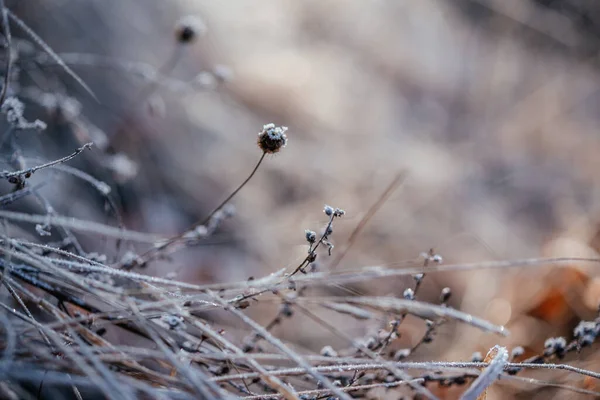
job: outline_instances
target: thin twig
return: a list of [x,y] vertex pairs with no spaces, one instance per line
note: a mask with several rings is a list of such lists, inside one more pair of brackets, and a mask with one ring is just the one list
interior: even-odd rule
[[22,30],[26,32],[35,43],[39,46],[82,87],[97,101],[99,100],[94,93],[86,83],[67,65],[64,62],[44,40],[22,20],[18,17],[8,8],[4,7],[8,15]]
[[232,307],[225,301],[218,296],[209,291],[208,293],[213,297],[215,301],[219,303],[243,321],[259,334],[269,343],[277,348],[295,362],[302,367],[318,382],[320,381],[323,385],[329,389],[337,396],[341,399],[350,400],[349,396],[343,392],[328,379],[323,375],[318,372],[311,371],[311,365],[299,355],[287,346],[279,339],[275,337],[262,326],[237,309]]
[[59,159],[46,163],[29,168],[17,171],[11,172],[3,172],[1,177],[7,178],[20,176],[28,174],[32,174],[39,170],[57,165],[69,161],[74,158],[87,149],[89,149],[92,147],[93,143],[90,142],[85,144],[69,155]]

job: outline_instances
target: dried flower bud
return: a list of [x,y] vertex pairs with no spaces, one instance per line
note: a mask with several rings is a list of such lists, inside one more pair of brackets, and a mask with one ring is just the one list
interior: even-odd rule
[[203,35],[207,30],[206,26],[201,20],[196,17],[192,16],[185,16],[177,22],[175,30],[176,38],[179,43],[186,44],[193,42],[197,37]]
[[596,336],[600,333],[600,327],[593,321],[581,321],[574,330],[574,337],[579,338],[585,336],[585,335]]
[[338,355],[338,354],[332,347],[328,345],[323,347],[320,352],[322,356],[327,357],[337,357]]
[[262,131],[258,135],[257,145],[266,153],[271,153],[271,154],[279,152],[281,148],[285,147],[287,143],[287,137],[285,133],[288,128],[283,126],[279,127],[275,126],[272,122],[271,124],[264,125]]
[[243,301],[239,301],[236,305],[236,308],[243,309],[245,309],[249,307],[250,306],[250,302],[247,300],[241,300]]
[[550,356],[556,354],[560,359],[563,356],[567,345],[565,337],[557,337],[555,338],[549,338],[545,341],[544,346],[545,350],[544,351],[544,356]]
[[183,317],[176,315],[171,314],[167,314],[162,316],[161,320],[172,330],[184,329],[185,328],[184,321]]
[[286,302],[281,305],[280,311],[282,315],[289,318],[290,317],[293,315],[293,310],[290,303],[289,303]]
[[313,231],[309,230],[305,230],[305,236],[307,241],[312,244],[313,243],[315,242],[316,238],[316,233]]
[[447,287],[446,287],[442,289],[440,296],[440,303],[444,304],[447,303],[451,296],[451,289]]
[[524,354],[524,348],[520,346],[514,347],[511,353],[511,358],[514,359],[520,357]]
[[410,355],[411,353],[411,349],[407,349],[409,348],[405,349],[401,349],[396,352],[393,357],[395,361],[400,361],[404,359]]
[[334,208],[328,205],[325,205],[324,208],[324,213],[328,216],[332,216],[330,215],[334,214]]
[[344,214],[345,216],[345,211],[342,209],[336,208],[334,211],[334,216],[339,217],[343,216]]
[[408,288],[404,291],[403,296],[404,298],[408,300],[414,300],[415,297],[414,292],[411,288]]
[[366,347],[370,350],[372,350],[376,348],[377,344],[378,344],[376,339],[372,337],[370,337],[366,340],[365,344],[365,348]]

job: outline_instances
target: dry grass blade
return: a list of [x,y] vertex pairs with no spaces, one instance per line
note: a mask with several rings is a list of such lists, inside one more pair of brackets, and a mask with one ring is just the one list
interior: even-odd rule
[[[261,366],[260,364],[241,351],[241,349],[233,344],[213,330],[209,325],[199,321],[195,320],[190,322],[200,329],[206,336],[222,345],[227,349],[233,352],[257,371],[255,376],[261,378],[266,384],[285,398],[289,400],[294,400],[298,399],[298,395],[293,388],[289,387],[279,379]],[[214,378],[210,380],[217,382],[218,380]]]
[[61,226],[76,231],[89,233],[118,239],[127,240],[143,243],[149,243],[153,244],[159,242],[162,238],[157,235],[128,230],[114,227],[96,222],[77,219],[72,217],[29,214],[9,211],[4,210],[0,210],[0,218],[12,221],[23,222],[38,224],[47,224]]
[[577,393],[589,395],[596,397],[600,397],[600,392],[590,390],[581,388],[573,385],[569,385],[563,384],[532,378],[521,377],[519,376],[502,375],[501,378],[503,380],[519,382],[544,388],[548,388],[548,387],[560,389],[573,393]]
[[301,301],[310,302],[329,302],[333,301],[340,302],[363,306],[387,312],[408,313],[422,318],[429,319],[448,318],[460,321],[486,331],[496,333],[507,337],[509,333],[505,327],[496,325],[484,320],[454,309],[413,300],[400,299],[391,297],[368,297],[348,297],[326,298],[315,298],[301,299]]
[[488,387],[494,383],[501,375],[508,360],[508,353],[505,347],[495,346],[488,352],[484,361],[489,363],[489,364],[471,385],[461,398],[461,400],[485,400],[487,397],[486,393]]
[[373,314],[370,312],[361,308],[353,306],[347,304],[331,302],[324,302],[321,306],[332,310],[342,314],[352,315],[351,316],[357,319],[361,319],[365,320],[373,318]]
[[[519,268],[538,267],[554,265],[567,265],[574,262],[578,262],[600,264],[600,258],[566,257],[560,257],[558,258],[532,258],[512,260],[482,262],[463,264],[429,265],[426,267],[389,268],[389,266],[367,266],[354,270],[344,270],[333,272],[316,272],[309,275],[298,276],[294,278],[298,284],[320,286],[324,285],[354,283],[372,279],[380,279],[404,276],[411,276],[422,273],[458,271],[468,271],[488,269],[498,269]],[[250,283],[244,282],[233,283],[221,286],[224,288],[231,288],[245,286],[254,286]]]
[[[399,381],[382,383],[378,383],[362,385],[358,385],[340,388],[345,392],[365,391],[370,389],[379,388],[393,388],[405,385],[412,384],[418,385],[423,383],[425,379],[417,378],[411,381]],[[305,397],[313,396],[313,398],[323,398],[333,393],[329,390],[325,389],[319,390],[308,390],[299,392],[299,394]],[[256,396],[246,396],[241,399],[248,400],[269,400],[282,397],[279,395],[258,395]]]
[[93,144],[91,142],[85,144],[79,148],[71,154],[62,158],[36,166],[18,171],[10,172],[3,173],[3,177],[7,178],[19,176],[27,174],[32,174],[39,170],[57,165],[69,161],[77,156],[84,151],[91,148]]
[[269,343],[277,348],[304,369],[318,382],[320,382],[337,396],[341,399],[350,400],[350,397],[323,375],[318,372],[312,370],[312,366],[298,354],[293,351],[280,340],[267,331],[264,327],[248,317],[243,313],[237,309],[231,307],[222,299],[209,291],[208,293],[219,303],[243,321],[266,340]]
[[148,322],[139,312],[135,304],[130,299],[129,306],[137,319],[138,323],[142,325],[149,336],[160,350],[164,353],[167,358],[183,377],[185,377],[189,384],[197,393],[200,397],[198,398],[209,399],[214,398],[213,396],[217,395],[221,398],[225,398],[229,397],[223,390],[205,377],[199,370],[195,370],[182,363],[163,342],[163,339],[159,337],[155,327],[151,326],[152,322]]
[[34,42],[39,46],[62,68],[82,87],[97,101],[98,101],[97,97],[88,85],[67,65],[65,63],[44,40],[23,21],[18,17],[9,9],[6,8],[8,15],[23,31],[27,33]]
[[379,354],[372,351],[365,345],[355,340],[347,334],[302,306],[296,303],[296,307],[300,309],[305,314],[318,323],[336,335],[346,340],[368,357],[383,364],[387,370],[394,374],[397,379],[405,381],[419,394],[424,397],[431,400],[435,400],[438,398],[430,392],[427,388],[418,384],[411,383],[413,378],[395,366],[395,363],[386,360]]

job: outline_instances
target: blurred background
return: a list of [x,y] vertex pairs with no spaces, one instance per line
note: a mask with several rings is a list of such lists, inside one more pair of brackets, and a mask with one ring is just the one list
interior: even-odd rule
[[[446,264],[537,257],[597,257],[600,246],[600,62],[600,3],[587,0],[528,0],[274,1],[42,0],[34,3],[5,0],[8,7],[41,36],[90,87],[97,101],[37,47],[15,26],[13,30],[20,62],[13,91],[26,105],[25,116],[49,124],[44,133],[24,132],[16,138],[24,156],[51,159],[64,156],[90,140],[96,147],[71,163],[107,183],[126,228],[172,236],[204,217],[246,177],[261,156],[255,137],[265,123],[288,126],[288,146],[276,155],[269,155],[253,179],[233,201],[237,212],[206,242],[149,265],[143,272],[198,283],[239,281],[296,266],[305,255],[304,229],[320,230],[326,225],[323,204],[343,208],[347,215],[335,224],[332,242],[341,249],[354,228],[398,173],[407,172],[406,179],[374,216],[337,269],[348,269],[371,265],[397,266],[416,265],[419,254],[433,248]],[[575,263],[571,266],[428,274],[417,298],[436,303],[443,286],[452,288],[451,306],[509,327],[512,334],[505,340],[454,324],[440,328],[435,341],[415,352],[414,360],[470,360],[474,351],[485,353],[492,345],[525,346],[526,355],[541,353],[546,337],[570,334],[579,320],[594,318],[600,299],[597,267]],[[103,199],[85,184],[60,174],[41,189],[59,214],[117,225],[114,213],[106,212]],[[313,352],[330,343],[329,332],[300,317],[273,329],[279,337]],[[495,398],[561,398],[560,390],[530,386],[501,385],[489,394]],[[401,296],[413,279],[397,278],[354,285],[352,289],[364,294]],[[82,247],[117,259],[126,250],[143,251],[126,243],[118,252],[114,245],[83,237]],[[417,320],[404,324],[397,348],[417,342],[425,327]],[[184,16],[199,35],[192,43],[177,43],[176,28]],[[600,367],[594,348],[570,359],[591,370]],[[554,381],[599,390],[579,377],[555,375]],[[269,321],[277,310],[267,306],[248,312],[262,322]],[[353,336],[367,335],[382,328],[357,324],[346,327]],[[41,213],[39,203],[25,199],[12,209]],[[50,178],[41,173],[31,178],[33,184]],[[319,268],[327,270],[328,258],[321,254]]]

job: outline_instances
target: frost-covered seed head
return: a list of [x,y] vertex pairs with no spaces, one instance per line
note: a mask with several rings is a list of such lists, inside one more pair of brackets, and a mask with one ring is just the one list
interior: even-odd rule
[[316,233],[313,231],[309,230],[305,230],[305,236],[307,241],[312,244],[313,243],[315,242],[316,238]]
[[442,303],[446,303],[449,299],[451,296],[451,289],[448,287],[446,287],[442,289],[440,297],[440,302]]
[[331,216],[334,212],[334,208],[328,205],[325,205],[324,208],[324,213],[329,216]]
[[577,338],[587,335],[597,336],[599,332],[599,330],[595,322],[593,321],[581,321],[576,327],[574,330],[574,337]]
[[2,112],[6,113],[7,121],[11,124],[16,124],[23,118],[24,106],[22,102],[18,98],[14,97],[8,97],[4,102],[2,106]]
[[271,123],[270,124],[264,125],[262,131],[258,133],[258,138],[257,143],[260,148],[266,153],[270,153],[271,154],[279,152],[282,148],[286,146],[287,142],[287,135],[284,133],[289,129],[284,126],[278,127]]
[[512,359],[514,359],[520,357],[524,354],[524,348],[520,346],[518,346],[512,349],[511,355]]
[[327,357],[337,357],[338,354],[331,346],[327,345],[322,348],[320,352],[322,356]]
[[410,288],[408,288],[404,291],[403,296],[404,298],[408,300],[413,300],[414,298],[414,291]]
[[411,351],[410,349],[399,349],[394,355],[394,360],[399,361],[403,360],[404,359],[410,355]]

